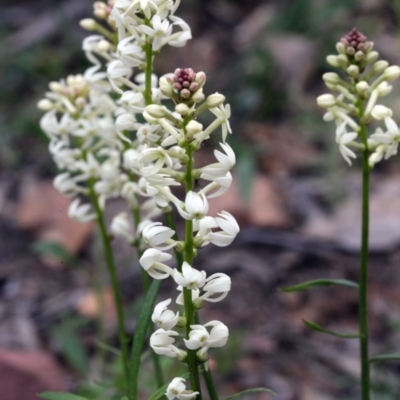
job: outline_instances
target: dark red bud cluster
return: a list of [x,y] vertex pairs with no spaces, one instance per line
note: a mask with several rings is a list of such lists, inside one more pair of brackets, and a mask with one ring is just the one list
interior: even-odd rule
[[187,68],[179,69],[179,68],[175,70],[173,80],[173,87],[180,95],[184,99],[188,99],[199,87],[199,83],[195,81],[196,77],[196,73],[191,68]]
[[349,33],[342,37],[341,41],[345,46],[347,55],[354,56],[357,52],[359,53],[357,58],[371,50],[373,46],[373,42],[368,42],[366,36],[357,30],[357,28],[353,28]]

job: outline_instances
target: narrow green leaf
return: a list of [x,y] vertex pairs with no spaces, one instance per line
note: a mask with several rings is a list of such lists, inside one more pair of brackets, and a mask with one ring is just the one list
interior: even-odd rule
[[141,312],[138,319],[134,334],[134,338],[131,352],[130,369],[130,378],[128,384],[128,392],[130,400],[135,400],[137,396],[138,383],[138,379],[140,367],[140,363],[143,346],[153,310],[154,305],[161,282],[160,280],[154,280],[149,289],[144,300]]
[[400,361],[400,353],[390,353],[392,354],[387,354],[379,355],[374,357],[369,360],[370,363],[378,361]]
[[282,291],[287,292],[292,292],[303,291],[319,287],[334,285],[344,286],[358,289],[359,285],[356,283],[348,280],[342,279],[318,279],[316,280],[308,281],[297,285],[283,288],[282,287]]
[[38,241],[33,243],[31,247],[33,252],[40,255],[49,255],[54,257],[58,259],[62,263],[69,265],[76,265],[77,261],[76,257],[63,246],[59,243],[54,241]]
[[88,398],[68,393],[58,392],[44,392],[37,395],[39,397],[46,400],[89,400]]
[[303,319],[303,323],[311,329],[320,332],[332,335],[338,337],[347,339],[351,339],[360,338],[360,334],[352,334],[336,332],[326,329],[310,321],[306,320]]
[[230,400],[239,397],[243,395],[260,392],[266,392],[276,396],[277,394],[270,389],[264,388],[258,387],[260,388],[254,388],[242,391],[226,398],[223,400]]

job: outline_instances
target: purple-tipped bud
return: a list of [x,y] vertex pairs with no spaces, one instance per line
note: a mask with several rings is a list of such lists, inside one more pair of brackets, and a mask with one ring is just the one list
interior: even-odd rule
[[199,84],[196,82],[192,82],[189,87],[189,89],[191,92],[195,92],[199,87]]
[[180,93],[180,94],[183,99],[187,99],[191,96],[191,92],[187,89],[185,88],[181,90]]
[[182,86],[185,88],[188,88],[190,84],[190,82],[186,80],[182,82]]
[[182,89],[182,85],[178,82],[174,82],[176,83],[173,83],[173,88],[178,91],[180,91]]

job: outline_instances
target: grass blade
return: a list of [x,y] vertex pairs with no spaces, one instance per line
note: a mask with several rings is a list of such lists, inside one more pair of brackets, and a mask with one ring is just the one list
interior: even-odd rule
[[358,289],[359,285],[356,283],[348,280],[342,279],[319,279],[315,280],[304,282],[297,285],[283,288],[282,287],[282,291],[287,292],[293,292],[304,291],[310,289],[327,286],[334,285],[344,286]]

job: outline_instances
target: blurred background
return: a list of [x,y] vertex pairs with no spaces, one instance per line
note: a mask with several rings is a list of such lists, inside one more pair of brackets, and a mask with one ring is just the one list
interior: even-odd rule
[[[234,184],[228,194],[211,202],[212,213],[225,209],[238,217],[242,230],[233,246],[224,249],[208,247],[199,253],[196,266],[209,272],[225,272],[232,277],[233,288],[227,300],[202,310],[205,319],[219,319],[229,326],[231,335],[228,346],[212,354],[222,397],[257,385],[273,388],[279,400],[353,400],[358,398],[358,342],[315,333],[305,328],[300,319],[308,319],[335,331],[357,332],[357,293],[351,289],[336,287],[286,295],[279,288],[316,278],[343,278],[357,280],[360,212],[360,171],[358,162],[350,169],[340,156],[334,141],[334,125],[322,122],[322,111],[316,106],[315,97],[326,92],[320,76],[330,70],[324,57],[335,52],[335,43],[354,26],[373,41],[382,58],[400,65],[400,1],[396,0],[224,0],[183,0],[178,14],[190,24],[194,38],[182,49],[167,48],[156,60],[155,71],[159,76],[181,66],[207,72],[206,93],[223,92],[231,105],[233,134],[228,140],[238,155]],[[50,81],[82,72],[88,65],[80,46],[86,34],[79,26],[79,20],[92,14],[91,0],[12,0],[3,0],[0,27],[0,394],[1,400],[34,400],[36,393],[45,390],[76,391],[95,400],[114,399],[113,388],[98,384],[99,378],[118,380],[122,368],[115,356],[116,334],[115,313],[99,240],[92,224],[78,225],[66,216],[70,201],[52,189],[52,179],[57,172],[47,149],[47,139],[38,126],[41,113],[35,108]],[[396,158],[378,165],[373,172],[371,202],[370,324],[372,354],[400,351],[400,163]],[[128,246],[116,241],[121,286],[128,317],[128,332],[134,332],[136,313],[141,303],[138,266]],[[400,400],[399,362],[373,364],[374,399],[381,400]],[[395,120],[400,121],[400,89],[397,85],[385,104],[393,108]],[[143,399],[152,392],[150,367],[146,363],[142,371]],[[110,218],[124,207],[116,200],[108,208]],[[162,299],[175,289],[168,282],[162,286]],[[248,399],[273,399],[269,394],[252,394]],[[212,159],[211,146],[201,151],[201,157]],[[164,359],[167,369],[179,368]],[[100,334],[111,347],[98,340]]]

